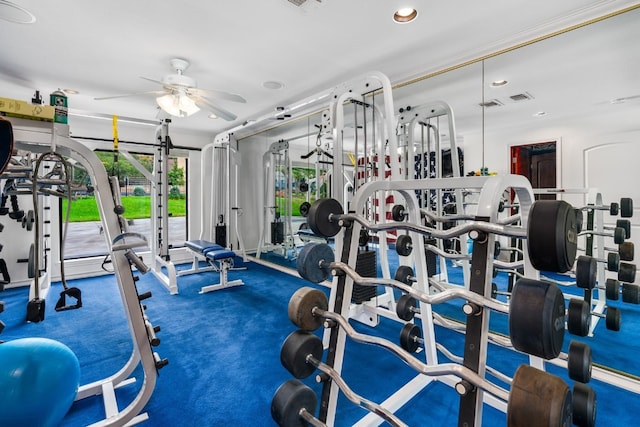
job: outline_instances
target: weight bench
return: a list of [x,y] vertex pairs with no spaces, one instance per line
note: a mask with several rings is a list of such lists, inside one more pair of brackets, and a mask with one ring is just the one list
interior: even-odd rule
[[303,243],[313,242],[324,243],[328,243],[328,239],[325,237],[317,235],[310,229],[302,226],[306,226],[306,222],[305,224],[301,225],[297,232],[297,235]]
[[[220,273],[220,281],[218,284],[206,286],[201,289],[200,294],[243,284],[242,280],[227,281],[227,275],[233,264],[232,260],[235,256],[234,252],[223,247],[213,242],[202,240],[187,240],[184,245],[194,254],[194,260],[191,269],[179,271],[176,275],[180,276],[210,271],[215,271]],[[199,267],[200,260],[204,260],[208,263],[208,267]]]

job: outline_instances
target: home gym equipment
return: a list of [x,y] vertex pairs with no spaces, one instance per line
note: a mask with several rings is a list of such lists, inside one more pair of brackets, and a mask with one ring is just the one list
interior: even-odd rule
[[80,381],[80,366],[76,355],[65,344],[46,338],[22,338],[0,344],[0,385],[0,425],[26,425],[52,427],[58,426],[74,402]]
[[[465,299],[461,309],[467,316],[465,331],[465,350],[460,365],[480,376],[484,386],[485,359],[488,336],[488,317],[491,311],[509,313],[513,343],[519,350],[535,353],[530,358],[532,365],[542,368],[544,357],[557,359],[564,335],[564,298],[555,285],[537,280],[538,272],[532,267],[530,259],[537,257],[561,270],[571,268],[576,249],[576,215],[565,202],[534,209],[530,184],[522,177],[510,176],[452,178],[444,180],[412,180],[393,182],[378,181],[365,184],[356,192],[347,213],[343,213],[341,205],[334,200],[321,200],[312,205],[308,217],[309,225],[316,232],[323,230],[328,235],[335,235],[335,256],[317,244],[304,249],[303,275],[318,279],[334,276],[327,312],[314,307],[313,312],[322,315],[325,321],[324,343],[328,351],[325,363],[340,373],[345,338],[353,336],[346,321],[349,314],[347,303],[354,284],[377,285],[398,289],[422,302],[420,319],[424,333],[424,350],[419,357],[425,359],[426,365],[439,367],[431,305],[457,298]],[[362,278],[352,268],[358,243],[354,237],[359,235],[361,227],[373,233],[390,228],[407,231],[412,242],[416,278],[425,278],[409,285],[388,278]],[[523,270],[527,278],[518,281],[516,301],[518,308],[510,309],[509,305],[490,298],[494,235],[506,235],[524,239],[537,227],[553,239],[551,261],[544,257],[550,245],[539,242],[528,242],[524,250]],[[444,286],[434,279],[427,280],[426,260],[422,237],[447,238],[467,232],[473,241],[470,286]],[[441,231],[421,225],[421,216],[415,189],[479,188],[480,195],[475,219]],[[459,423],[479,426],[483,402],[507,412],[508,391],[500,397],[484,391],[481,386],[467,386],[461,377],[444,375],[438,379],[460,391]],[[368,220],[361,213],[369,193],[392,190],[404,197],[408,222],[379,223]],[[419,374],[380,405],[394,413],[433,379]],[[512,188],[520,204],[521,226],[497,224],[497,209],[502,194]],[[337,404],[336,397],[339,387],[323,376],[323,388],[318,419],[330,424]],[[370,425],[377,416],[370,414],[355,425]],[[434,283],[438,292],[432,293],[426,287]],[[526,299],[533,299],[539,303],[527,304]],[[373,313],[383,313],[382,308]]]
[[[132,425],[148,419],[148,415],[142,411],[152,395],[159,369],[166,365],[169,361],[160,357],[153,347],[156,328],[151,325],[146,314],[136,287],[137,278],[132,271],[134,265],[141,274],[148,269],[132,249],[147,245],[145,236],[124,232],[121,225],[127,223],[122,216],[121,206],[117,206],[114,193],[103,164],[95,154],[84,145],[69,137],[68,125],[11,118],[15,139],[15,149],[41,153],[53,151],[67,158],[72,158],[86,169],[91,179],[104,232],[103,235],[107,242],[114,271],[113,277],[116,281],[121,296],[132,344],[131,355],[124,365],[110,376],[80,386],[75,396],[76,401],[101,394],[104,403],[105,419],[98,422],[94,426]],[[118,405],[115,389],[137,381],[131,376],[134,371],[143,376],[138,385],[135,395],[127,405]]]
[[[219,273],[219,283],[202,287],[199,293],[204,293],[236,286],[242,285],[245,283],[240,279],[228,281],[228,271],[233,270],[245,269],[244,267],[240,268],[234,268],[233,264],[236,252],[229,250],[218,244],[204,240],[187,240],[184,244],[194,256],[191,269],[178,271],[178,276],[199,273],[209,271],[214,271]],[[199,267],[200,259],[204,259],[208,263],[208,267]]]

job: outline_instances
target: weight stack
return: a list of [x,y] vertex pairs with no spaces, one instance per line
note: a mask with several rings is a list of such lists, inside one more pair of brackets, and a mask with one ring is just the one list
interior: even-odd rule
[[[377,269],[376,252],[365,249],[358,252],[355,269],[358,274],[364,277],[377,277]],[[377,296],[377,287],[365,286],[354,283],[352,295],[352,302],[356,304],[360,304],[366,301],[368,301]]]
[[271,225],[271,243],[274,244],[280,244],[284,242],[284,222],[272,222]]
[[215,243],[223,247],[227,247],[226,240],[226,226],[224,225],[216,225],[215,228]]
[[[426,265],[427,269],[428,277],[432,277],[436,274],[437,270],[437,257],[436,253],[429,250],[425,248],[426,260]],[[424,241],[425,245],[429,245],[436,246],[437,244],[437,239],[425,238]]]

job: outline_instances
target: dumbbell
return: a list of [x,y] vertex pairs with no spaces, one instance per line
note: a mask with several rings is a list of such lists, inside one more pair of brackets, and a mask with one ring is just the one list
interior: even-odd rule
[[576,382],[573,387],[572,394],[572,403],[573,407],[572,412],[573,424],[579,427],[595,427],[596,421],[596,395],[594,390],[589,386],[580,382]]
[[[322,362],[323,346],[322,340],[318,336],[303,330],[296,330],[287,337],[281,346],[280,358],[282,365],[297,379],[307,378],[317,369],[330,378],[340,389],[348,399],[365,409],[375,413],[394,426],[407,426],[401,420],[388,410],[373,402],[353,392],[344,381],[337,371],[330,366]],[[292,419],[294,415],[284,410],[287,406],[278,403],[277,412],[279,418]]]
[[587,383],[591,380],[592,370],[592,351],[590,346],[582,342],[572,340],[570,342],[567,357],[568,374],[570,379],[583,383]]
[[626,233],[624,228],[620,227],[615,227],[612,233],[602,231],[586,230],[579,233],[580,236],[589,235],[595,235],[607,237],[613,237],[615,243],[618,244],[625,242],[626,238]]
[[632,242],[626,241],[620,244],[619,244],[617,249],[615,248],[609,248],[605,247],[604,249],[607,251],[616,252],[619,254],[621,261],[634,261],[634,243]]
[[575,273],[576,273],[576,285],[581,288],[586,289],[592,289],[596,286],[597,278],[597,262],[606,262],[609,271],[617,272],[618,280],[622,282],[634,282],[636,274],[636,265],[619,261],[619,255],[612,252],[608,254],[606,261],[583,255],[577,257]]
[[567,329],[571,334],[579,336],[588,336],[591,323],[591,315],[605,319],[605,325],[608,330],[619,331],[621,323],[621,313],[619,309],[611,306],[606,306],[606,315],[591,311],[589,304],[585,300],[574,298],[570,298],[567,313]]
[[609,214],[613,216],[617,216],[620,212],[620,216],[624,218],[631,218],[633,215],[633,202],[631,198],[621,198],[619,203],[613,202],[608,205],[588,205],[581,209],[586,210],[594,209],[592,210],[602,210],[609,211]]
[[19,209],[17,196],[13,193],[10,197],[11,206],[12,206],[11,212],[9,212],[9,216],[10,218],[21,222],[24,215],[24,211]]
[[[637,285],[629,283],[622,283],[622,298],[623,302],[634,304],[640,304],[640,285]],[[606,298],[612,300],[618,300],[620,294],[621,282],[618,280],[611,278],[607,278],[605,288],[606,294]]]
[[412,241],[411,237],[407,234],[403,234],[398,236],[396,240],[395,247],[396,252],[401,256],[409,256],[411,253],[413,248]]
[[[472,221],[444,230],[440,230],[415,224],[403,223],[372,223],[358,214],[352,213],[344,214],[340,203],[334,199],[317,199],[310,208],[308,218],[309,226],[314,233],[327,237],[335,236],[343,227],[347,227],[355,221],[372,232],[396,229],[413,231],[436,238],[449,239],[470,232],[471,237],[480,237],[484,234],[489,233],[521,238],[527,238],[529,257],[534,268],[545,271],[560,272],[567,272],[574,263],[577,246],[576,235],[577,235],[575,210],[567,202],[556,200],[542,200],[534,202],[529,211],[528,229],[479,221]],[[410,241],[400,243],[408,249]]]

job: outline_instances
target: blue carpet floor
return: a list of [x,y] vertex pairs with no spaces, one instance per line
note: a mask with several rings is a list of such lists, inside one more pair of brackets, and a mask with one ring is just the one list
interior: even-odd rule
[[[208,273],[179,277],[179,295],[170,295],[151,274],[143,275],[137,284],[139,292],[152,291],[153,297],[145,302],[150,321],[161,326],[159,354],[170,362],[161,371],[153,396],[145,408],[151,418],[144,426],[274,426],[270,413],[270,401],[277,387],[292,376],[281,366],[279,359],[280,346],[287,335],[295,329],[287,317],[287,302],[295,290],[309,284],[302,280],[251,262],[246,271],[230,272],[230,278],[242,277],[246,285],[202,295],[198,293],[200,287],[219,281],[216,273]],[[0,317],[7,325],[0,338],[5,341],[28,336],[48,337],[65,343],[77,354],[81,365],[81,385],[113,374],[125,363],[131,353],[131,343],[114,276],[106,276],[69,282],[82,290],[84,306],[78,310],[55,313],[53,309],[61,287],[56,283],[47,301],[47,314],[44,323],[24,323],[27,292],[25,288],[6,290],[0,296],[7,306]],[[383,349],[352,342],[347,342],[343,375],[354,391],[374,401],[380,402],[415,375],[410,367]],[[595,338],[583,338],[592,346],[595,361],[637,374],[639,309],[618,303],[623,310],[623,331],[614,334],[598,326]],[[457,426],[458,395],[450,387],[434,382],[397,413],[410,426]],[[597,426],[637,425],[635,406],[640,400],[639,396],[598,381],[592,381],[598,400]],[[95,397],[74,403],[62,426],[84,426],[103,418],[102,399]],[[488,363],[510,376],[524,359],[522,355],[491,345]],[[349,426],[367,413],[340,397],[336,426]],[[385,319],[375,328],[354,324],[359,331],[385,337],[396,342],[402,325]],[[463,335],[437,327],[437,340],[456,354],[461,354]],[[483,421],[486,426],[505,426],[505,414],[485,406]],[[135,397],[140,382],[118,389],[117,395],[122,408]],[[437,307],[444,314],[455,317],[460,315],[455,303]],[[506,315],[492,315],[496,331],[505,326]],[[561,369],[550,366],[550,371],[567,379]],[[306,382],[317,392],[321,389],[310,378]],[[566,336],[565,345],[574,337]]]

